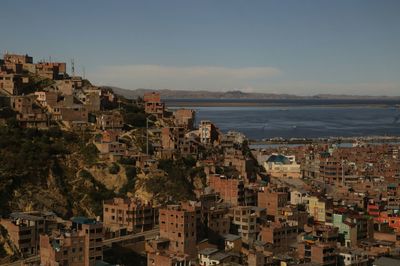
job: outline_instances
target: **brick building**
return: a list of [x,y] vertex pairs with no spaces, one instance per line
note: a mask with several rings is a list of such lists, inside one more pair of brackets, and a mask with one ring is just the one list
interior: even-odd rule
[[85,245],[85,236],[82,232],[72,231],[61,231],[60,230],[52,232],[52,235],[40,235],[40,257],[41,265],[46,266],[71,265],[82,266],[89,265],[89,257],[86,252]]
[[72,220],[71,229],[80,232],[85,236],[84,241],[84,250],[88,257],[88,264],[84,264],[90,266],[94,265],[96,261],[101,261],[103,258],[103,242],[104,234],[103,223],[99,222],[94,219],[90,219],[85,217],[73,217]]
[[160,236],[161,238],[165,238],[170,241],[169,246],[169,250],[176,253],[189,255],[192,259],[196,257],[196,238],[197,234],[196,229],[197,226],[196,221],[196,212],[183,209],[181,205],[169,205],[166,207],[160,209],[159,214]]
[[209,179],[209,185],[215,192],[219,193],[220,197],[226,202],[231,204],[234,206],[240,205],[244,205],[245,201],[244,192],[245,194],[244,181],[241,179],[230,178],[221,175],[211,174],[208,179]]
[[187,130],[192,130],[194,127],[195,115],[195,111],[191,109],[179,109],[175,111],[174,111],[173,115],[174,117],[174,121],[176,126],[183,127]]
[[262,224],[261,227],[260,232],[258,236],[258,240],[268,243],[272,243],[274,252],[284,252],[289,251],[292,244],[297,244],[297,238],[299,230],[298,223],[294,221],[289,221],[277,220],[279,221],[272,222],[270,221]]
[[25,212],[14,212],[16,213],[11,213],[9,219],[1,218],[0,223],[7,231],[11,241],[23,255],[39,255],[39,238],[40,234],[46,233],[57,226],[56,218],[55,214],[47,212]]
[[244,243],[248,243],[252,241],[257,240],[257,236],[260,231],[260,226],[259,228],[261,218],[266,218],[266,212],[264,208],[262,208],[251,206],[238,206],[230,209],[230,213],[231,221],[231,225],[230,232],[237,235],[241,236]]
[[36,64],[36,74],[42,77],[43,77],[54,80],[61,79],[66,73],[66,63],[54,62],[40,62]]
[[113,237],[130,233],[136,233],[154,229],[155,226],[158,225],[159,220],[158,213],[158,208],[153,207],[150,203],[146,204],[137,199],[131,198],[115,198],[104,202],[103,203],[103,219],[104,227],[111,232]]
[[165,108],[165,104],[161,102],[161,98],[159,93],[153,92],[149,93],[145,93],[144,95],[145,111],[147,114],[151,114],[157,117],[158,118],[162,118],[164,114]]
[[121,130],[123,126],[124,122],[122,114],[118,111],[112,111],[108,112],[103,112],[96,117],[96,127],[102,130]]
[[260,187],[258,194],[258,206],[262,208],[266,208],[268,216],[276,217],[281,211],[289,202],[289,192],[287,187],[279,187],[275,185],[270,185],[268,186]]

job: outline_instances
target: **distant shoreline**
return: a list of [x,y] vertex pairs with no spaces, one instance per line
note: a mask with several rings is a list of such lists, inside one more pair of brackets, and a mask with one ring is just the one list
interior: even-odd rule
[[368,103],[364,102],[356,103],[329,103],[325,102],[317,103],[306,103],[300,104],[294,103],[274,102],[258,102],[240,101],[242,102],[234,101],[226,101],[228,100],[220,101],[194,101],[192,100],[188,101],[178,100],[180,101],[166,99],[165,102],[168,107],[316,107],[314,108],[323,107],[327,107],[344,108],[355,107],[366,108],[364,107],[373,108],[394,108],[394,104],[384,103]]

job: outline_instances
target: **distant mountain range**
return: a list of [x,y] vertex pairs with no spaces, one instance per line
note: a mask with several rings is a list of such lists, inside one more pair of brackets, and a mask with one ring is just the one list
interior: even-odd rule
[[301,96],[289,94],[258,93],[253,93],[243,92],[239,90],[235,90],[223,92],[215,92],[203,90],[170,90],[164,89],[160,90],[140,89],[136,89],[132,90],[119,88],[118,87],[104,86],[104,88],[111,88],[114,92],[127,98],[136,98],[139,96],[141,97],[146,92],[158,91],[161,95],[161,98],[166,99],[400,99],[400,96],[393,97],[385,96],[371,96],[349,95],[320,94],[311,96]]

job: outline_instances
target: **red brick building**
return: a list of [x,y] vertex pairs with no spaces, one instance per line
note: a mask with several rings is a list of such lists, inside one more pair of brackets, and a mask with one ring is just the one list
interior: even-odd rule
[[209,185],[215,192],[219,193],[220,196],[225,202],[230,203],[235,206],[243,205],[245,201],[244,192],[245,192],[243,179],[228,178],[228,177],[215,174],[211,174],[209,177]]
[[103,203],[103,219],[104,227],[112,233],[113,233],[112,237],[129,233],[136,233],[154,229],[155,226],[158,225],[158,208],[153,207],[150,203],[144,203],[137,199],[131,198],[115,198],[104,202]]

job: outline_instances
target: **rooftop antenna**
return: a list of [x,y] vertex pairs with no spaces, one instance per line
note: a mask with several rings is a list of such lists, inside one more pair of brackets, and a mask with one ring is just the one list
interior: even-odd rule
[[83,65],[83,79],[85,79],[85,67]]
[[75,75],[75,66],[74,59],[71,59],[71,69],[72,77],[76,76]]

